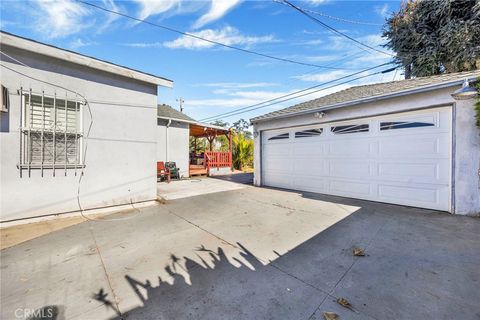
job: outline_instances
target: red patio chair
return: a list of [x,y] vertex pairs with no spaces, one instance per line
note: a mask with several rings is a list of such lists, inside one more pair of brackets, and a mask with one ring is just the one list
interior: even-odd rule
[[167,182],[170,183],[171,179],[171,174],[169,170],[165,166],[164,162],[160,161],[161,162],[157,162],[157,182],[159,178],[160,180],[164,179],[167,179]]

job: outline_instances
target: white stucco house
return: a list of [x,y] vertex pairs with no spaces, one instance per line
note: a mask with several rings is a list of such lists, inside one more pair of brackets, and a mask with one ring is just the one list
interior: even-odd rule
[[[220,136],[225,135],[230,139],[231,133],[229,129],[197,121],[185,114],[165,104],[158,105],[157,120],[157,161],[170,162],[175,162],[180,171],[181,177],[189,177],[196,174],[217,175],[231,174],[232,160],[231,139],[230,142],[230,150],[225,152],[217,151],[213,151],[215,143],[215,139]],[[205,139],[209,141],[206,147],[210,150],[201,153],[196,148],[196,139]],[[194,145],[190,148],[190,138]]]
[[475,124],[474,99],[457,100],[452,97],[452,93],[461,87],[466,78],[471,84],[479,79],[480,71],[474,71],[353,87],[313,100],[250,119],[254,126],[255,148],[254,160],[255,172],[254,183],[258,186],[269,186],[432,209],[446,211],[457,214],[480,214],[480,130]]
[[0,200],[1,222],[6,223],[39,217],[78,212],[81,208],[85,210],[150,201],[157,198],[156,160],[157,148],[157,86],[172,87],[172,81],[167,79],[6,33],[0,35],[1,49],[0,83],[2,87],[2,109],[0,113]]

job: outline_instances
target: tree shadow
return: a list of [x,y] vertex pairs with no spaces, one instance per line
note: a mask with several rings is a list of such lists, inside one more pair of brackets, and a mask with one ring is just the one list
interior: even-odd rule
[[[140,281],[126,274],[125,279],[140,301],[142,305],[118,316],[113,319],[196,319],[200,318],[211,319],[268,318],[295,317],[299,313],[291,306],[297,304],[301,307],[304,303],[315,305],[325,295],[312,288],[307,288],[302,284],[294,279],[286,276],[271,266],[265,265],[243,246],[237,243],[242,252],[238,258],[230,256],[230,261],[223,249],[219,247],[216,251],[200,246],[197,250],[208,254],[214,263],[209,263],[203,258],[197,255],[201,262],[195,261],[187,257],[183,257],[185,264],[180,273],[174,269],[180,265],[178,257],[171,257],[173,264],[163,268],[171,279],[167,280],[158,276],[158,285],[153,285],[151,280]],[[183,272],[189,272],[191,283],[186,282]],[[312,310],[304,309],[305,316],[311,315]],[[238,263],[239,267],[232,264],[233,260]],[[291,305],[284,304],[287,298]]]

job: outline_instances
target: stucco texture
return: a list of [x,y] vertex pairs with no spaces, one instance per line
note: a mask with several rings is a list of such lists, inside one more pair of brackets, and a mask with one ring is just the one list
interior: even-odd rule
[[[68,169],[57,169],[54,177],[52,169],[45,169],[42,178],[40,170],[23,171],[23,178],[16,166],[19,162],[20,146],[19,128],[20,124],[21,98],[17,91],[21,88],[51,95],[55,94],[62,97],[76,98],[74,94],[63,89],[28,78],[6,69],[2,69],[1,78],[2,85],[8,88],[10,93],[9,130],[0,132],[1,153],[1,221],[76,211],[81,207],[87,209],[156,199],[156,120],[157,88],[155,84],[150,84],[73,64],[60,60],[2,45],[3,51],[31,67],[26,67],[2,57],[2,64],[32,77],[64,87],[79,93],[87,99],[89,107],[85,106],[81,115],[81,121],[84,135],[82,153],[85,158],[84,176],[79,186],[80,170]],[[91,132],[86,135],[91,124]]]

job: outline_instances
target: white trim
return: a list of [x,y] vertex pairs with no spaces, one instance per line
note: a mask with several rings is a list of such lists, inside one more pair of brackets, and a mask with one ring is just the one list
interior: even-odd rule
[[198,122],[190,120],[183,119],[171,117],[161,116],[157,116],[158,119],[169,120],[179,122],[194,124],[197,124]]
[[0,31],[0,42],[2,45],[6,45],[43,55],[66,61],[91,68],[108,72],[129,78],[166,87],[173,88],[173,81],[171,80],[145,73],[132,69],[105,61],[90,57],[71,51],[38,42]]
[[179,122],[187,123],[205,127],[220,130],[224,130],[228,131],[230,129],[222,127],[210,124],[204,123],[202,122],[189,120],[176,118],[172,117],[161,116],[157,116],[158,119],[169,120]]

